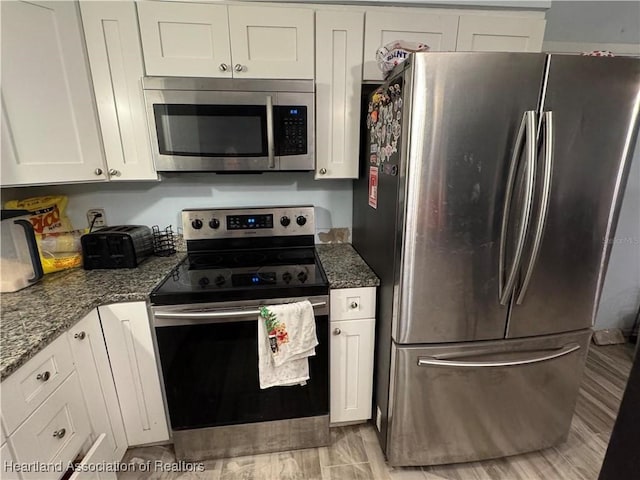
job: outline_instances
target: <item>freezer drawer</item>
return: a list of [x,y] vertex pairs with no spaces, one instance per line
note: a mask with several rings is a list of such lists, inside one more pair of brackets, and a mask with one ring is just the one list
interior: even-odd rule
[[564,441],[568,433],[586,357],[591,331],[585,330],[573,333],[520,340],[490,341],[431,347],[404,347],[393,344],[395,361],[389,431],[386,452],[390,464],[395,466],[424,465],[464,462],[498,457],[542,449]]

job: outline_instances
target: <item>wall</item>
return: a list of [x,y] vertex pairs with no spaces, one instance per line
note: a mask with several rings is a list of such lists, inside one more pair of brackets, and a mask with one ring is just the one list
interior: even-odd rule
[[176,228],[180,223],[180,212],[183,208],[288,205],[316,205],[316,229],[321,232],[334,227],[352,227],[352,210],[351,206],[352,188],[350,180],[315,181],[312,173],[267,173],[259,175],[220,175],[200,174],[168,175],[160,182],[148,183],[103,183],[2,189],[2,202],[11,199],[50,194],[66,194],[69,198],[68,213],[75,228],[87,226],[86,211],[90,208],[105,208],[108,224],[137,224],[165,226],[171,224]]

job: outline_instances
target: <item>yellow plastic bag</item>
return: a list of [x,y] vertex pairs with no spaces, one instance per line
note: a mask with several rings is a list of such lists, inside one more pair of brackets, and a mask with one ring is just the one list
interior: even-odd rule
[[44,234],[56,232],[68,232],[73,230],[70,220],[65,212],[68,200],[66,196],[62,195],[52,196],[35,197],[22,200],[13,200],[5,202],[5,208],[10,209],[19,209],[29,211],[30,220],[34,228],[35,233]]
[[40,258],[43,270],[45,274],[81,266],[82,262],[82,258],[80,238],[88,229],[68,232],[61,232],[45,234],[36,234],[36,239],[38,246]]

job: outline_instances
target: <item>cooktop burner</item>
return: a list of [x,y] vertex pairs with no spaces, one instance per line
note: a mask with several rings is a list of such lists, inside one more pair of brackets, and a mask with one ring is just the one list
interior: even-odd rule
[[[183,226],[188,252],[187,256],[150,294],[152,304],[161,305],[311,296],[328,294],[328,282],[321,266],[314,247],[314,236],[313,207],[284,207],[235,210],[183,210]],[[296,218],[295,226],[283,219]],[[280,219],[279,223],[272,218]]]

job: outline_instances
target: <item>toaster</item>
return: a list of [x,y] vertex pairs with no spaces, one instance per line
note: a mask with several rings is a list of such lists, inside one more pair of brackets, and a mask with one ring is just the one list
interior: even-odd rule
[[150,227],[139,225],[122,225],[105,227],[82,236],[81,240],[84,270],[101,269],[135,268],[153,253],[153,236]]

